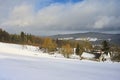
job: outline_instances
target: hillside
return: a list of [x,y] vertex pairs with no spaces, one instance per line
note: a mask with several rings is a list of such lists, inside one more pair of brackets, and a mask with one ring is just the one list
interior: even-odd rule
[[42,80],[40,79],[45,80],[119,80],[120,78],[119,74],[120,70],[120,64],[115,62],[116,63],[108,62],[98,62],[89,61],[81,60],[83,61],[73,59],[57,58],[45,54],[40,51],[37,51],[37,47],[31,46],[27,46],[27,44],[25,49],[25,46],[13,44],[4,43],[0,43],[0,80]]
[[119,43],[120,39],[120,34],[109,34],[103,33],[93,32],[89,32],[87,33],[83,33],[69,34],[62,34],[50,36],[51,37],[55,39],[60,38],[66,38],[74,40],[78,40],[82,38],[90,39],[91,42],[96,43],[101,43],[103,40],[107,40],[114,44],[116,44],[120,45],[120,41]]

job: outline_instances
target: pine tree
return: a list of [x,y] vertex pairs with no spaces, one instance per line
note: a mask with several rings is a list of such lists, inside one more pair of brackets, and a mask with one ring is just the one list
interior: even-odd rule
[[78,43],[76,49],[76,55],[79,55],[81,58],[81,56],[84,51],[84,49],[83,45],[82,45]]
[[76,55],[79,55],[80,51],[80,47],[78,43],[77,45],[75,53],[76,51]]
[[107,54],[109,52],[110,48],[109,44],[106,40],[102,42],[102,51],[105,51],[103,52]]
[[25,33],[23,32],[21,32],[21,40],[23,44],[25,40]]

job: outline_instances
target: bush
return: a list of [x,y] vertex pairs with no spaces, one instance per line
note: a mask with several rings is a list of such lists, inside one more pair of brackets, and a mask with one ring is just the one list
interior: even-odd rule
[[62,55],[63,53],[64,57],[69,58],[70,56],[71,53],[72,55],[73,51],[70,45],[71,44],[65,44],[67,45],[62,46]]
[[115,55],[114,55],[111,60],[116,62],[120,62],[120,53]]

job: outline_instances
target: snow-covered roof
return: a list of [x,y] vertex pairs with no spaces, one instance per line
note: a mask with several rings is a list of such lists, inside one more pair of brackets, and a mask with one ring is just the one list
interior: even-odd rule
[[95,55],[90,53],[84,52],[83,52],[81,56],[81,57],[89,59],[93,59],[95,56]]

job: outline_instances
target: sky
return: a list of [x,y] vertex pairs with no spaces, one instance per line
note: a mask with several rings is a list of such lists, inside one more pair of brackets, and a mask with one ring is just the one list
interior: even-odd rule
[[36,35],[49,35],[73,33],[84,32],[103,32],[120,33],[120,0],[0,0],[0,28],[1,28],[11,33],[19,33],[22,31]]

